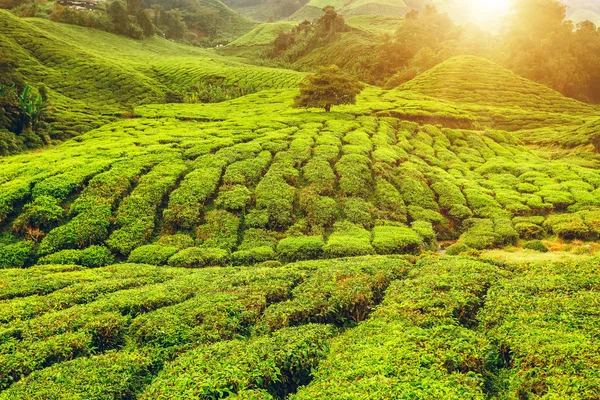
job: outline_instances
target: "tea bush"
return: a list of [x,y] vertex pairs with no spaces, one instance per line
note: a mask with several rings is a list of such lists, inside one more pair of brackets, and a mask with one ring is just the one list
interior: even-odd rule
[[166,265],[170,257],[172,256],[180,250],[176,247],[172,247],[159,245],[144,245],[146,246],[141,246],[133,250],[128,257],[128,262],[133,263],[156,265]]
[[348,221],[339,221],[334,226],[334,231],[329,237],[326,244],[323,248],[324,256],[328,258],[366,255],[371,254],[375,254],[375,250],[371,244],[371,233],[359,226]]

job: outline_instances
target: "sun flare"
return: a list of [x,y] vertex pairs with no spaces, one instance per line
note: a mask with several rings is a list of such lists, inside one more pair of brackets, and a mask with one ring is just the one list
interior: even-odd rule
[[470,17],[471,21],[483,27],[490,28],[498,25],[501,20],[509,13],[512,0],[470,0]]

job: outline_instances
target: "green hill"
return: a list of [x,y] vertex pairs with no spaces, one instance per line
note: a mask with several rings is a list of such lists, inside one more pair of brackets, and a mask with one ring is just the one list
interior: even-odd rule
[[506,106],[513,107],[517,106],[523,109],[533,109],[537,111],[583,113],[591,111],[590,106],[564,96],[543,85],[532,82],[490,61],[481,58],[470,56],[459,56],[440,64],[402,85],[399,89],[412,91],[436,98],[455,102],[502,107]]
[[49,119],[54,140],[76,135],[94,128],[129,110],[132,105],[164,102],[168,92],[175,91],[187,93],[193,86],[216,80],[251,88],[294,87],[303,76],[298,73],[251,66],[222,57],[211,51],[180,44],[156,37],[142,41],[135,40],[101,31],[37,19],[22,20],[0,9],[0,23],[4,32],[0,43],[0,51],[13,55],[18,66],[16,70],[24,82],[34,87],[43,84],[49,88],[49,102],[55,108]]
[[290,22],[278,22],[276,23],[267,23],[256,26],[253,30],[231,42],[228,46],[234,47],[251,46],[262,46],[271,44],[277,38],[277,34],[280,30],[289,31],[296,25]]
[[334,6],[338,13],[348,17],[364,15],[377,15],[389,17],[402,17],[412,8],[401,0],[340,0],[334,1],[314,0],[310,0],[307,4],[290,16],[289,20],[300,22],[306,19],[312,20],[321,16],[323,7],[330,5]]
[[[304,73],[247,65],[237,59],[158,38],[138,41],[95,30],[38,19],[20,19],[0,10],[0,54],[7,54],[10,74],[35,87],[46,85],[53,108],[50,121],[56,143],[33,152],[0,157],[0,399],[341,399],[595,399],[599,393],[600,347],[597,341],[600,309],[600,156],[591,152],[589,138],[598,131],[598,108],[578,102],[518,76],[483,58],[455,57],[390,91],[368,85],[352,105],[336,106],[332,112],[291,107]],[[363,46],[364,32],[349,32],[328,48],[327,57],[342,59],[342,46]],[[254,44],[273,34],[274,25],[265,25],[239,41]],[[210,98],[205,103],[191,102],[200,89]],[[327,60],[314,53],[303,60],[320,64]],[[236,90],[234,98],[216,97],[223,90]]]

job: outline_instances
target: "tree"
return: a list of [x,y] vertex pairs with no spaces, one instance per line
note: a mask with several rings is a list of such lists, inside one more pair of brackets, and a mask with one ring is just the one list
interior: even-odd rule
[[153,25],[152,21],[145,10],[140,10],[137,14],[137,21],[139,25],[142,29],[145,37],[151,37],[154,35],[155,31],[154,25]]
[[356,95],[360,93],[364,86],[356,77],[349,75],[333,64],[332,66],[320,68],[318,73],[307,77],[308,83],[300,83],[300,94],[294,98],[294,107],[300,108],[303,107],[311,107],[324,108],[326,112],[330,112],[332,105],[351,104],[355,104],[356,100]]
[[111,20],[115,27],[115,32],[122,35],[127,35],[129,30],[129,21],[127,15],[127,10],[123,4],[120,1],[116,0],[108,4],[107,8],[107,12],[110,16]]
[[142,9],[141,5],[142,1],[140,0],[126,0],[127,12],[131,15],[137,15],[140,10]]

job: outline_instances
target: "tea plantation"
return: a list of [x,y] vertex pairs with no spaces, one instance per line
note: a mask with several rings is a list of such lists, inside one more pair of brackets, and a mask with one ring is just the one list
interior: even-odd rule
[[[53,145],[32,152],[0,157],[0,399],[550,399],[597,399],[600,392],[600,258],[600,157],[594,150],[600,110],[525,79],[489,61],[471,56],[454,57],[393,90],[367,86],[353,105],[335,107],[332,112],[291,107],[304,73],[247,65],[207,49],[194,48],[155,37],[141,41],[39,19],[20,19],[0,10],[0,50],[15,57],[21,79],[33,86],[46,85],[52,106]],[[218,102],[188,102],[192,88],[207,84],[240,90],[235,98]],[[489,254],[530,254],[537,262],[500,261]],[[265,40],[273,31],[256,29],[241,41]],[[175,92],[184,96],[185,103],[166,103]]]

